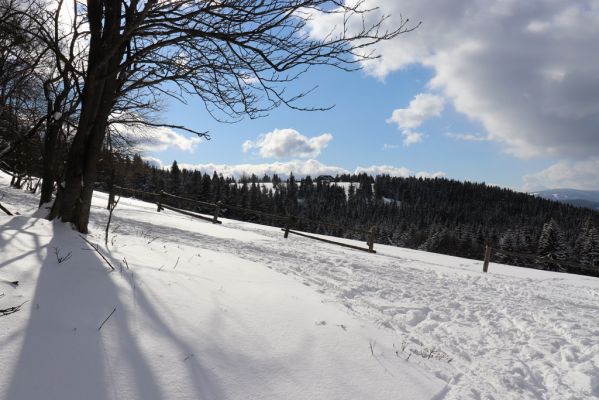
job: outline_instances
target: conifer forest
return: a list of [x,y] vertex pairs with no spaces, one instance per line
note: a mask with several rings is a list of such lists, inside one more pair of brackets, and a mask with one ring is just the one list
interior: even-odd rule
[[[367,230],[374,226],[377,231],[377,242],[398,246],[481,260],[487,243],[495,248],[522,255],[493,254],[494,261],[521,266],[596,275],[599,264],[599,212],[544,199],[527,194],[480,183],[462,182],[443,178],[427,179],[412,177],[369,176],[365,174],[336,176],[332,182],[311,177],[297,179],[292,175],[283,181],[278,175],[258,177],[251,175],[237,179],[182,169],[174,162],[170,169],[160,169],[145,163],[139,155],[117,157],[114,168],[107,160],[102,164],[98,189],[106,191],[113,185],[149,192],[166,192],[201,201],[222,203],[257,211],[295,217],[296,228],[309,232],[356,239],[365,239],[364,235],[351,229]],[[224,208],[224,217],[275,226],[281,222],[268,217]],[[174,205],[193,210],[196,205],[183,203]],[[313,222],[334,223],[347,230]],[[586,269],[578,268],[574,264],[579,264]]]

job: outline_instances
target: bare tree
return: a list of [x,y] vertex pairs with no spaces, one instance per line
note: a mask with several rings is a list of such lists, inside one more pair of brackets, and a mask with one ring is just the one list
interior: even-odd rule
[[[72,33],[80,49],[85,47],[87,57],[82,71],[58,45],[52,48],[65,69],[81,76],[80,108],[76,131],[67,157],[63,180],[49,218],[59,218],[74,225],[81,232],[86,233],[97,166],[97,160],[102,148],[110,119],[122,100],[150,104],[160,97],[169,96],[184,101],[188,95],[199,96],[213,116],[218,119],[236,120],[244,116],[257,117],[282,104],[294,108],[311,110],[319,109],[301,106],[300,102],[310,91],[292,94],[287,93],[288,83],[298,78],[309,68],[316,65],[329,65],[345,70],[358,69],[361,62],[373,56],[363,49],[414,29],[407,20],[391,31],[382,30],[383,17],[376,17],[376,10],[364,8],[362,2],[345,3],[341,0],[209,0],[88,0],[86,5],[77,0],[72,15]],[[312,37],[307,26],[313,13],[324,13],[340,17],[340,23],[323,40]],[[356,19],[360,21],[356,30],[349,28]],[[64,8],[61,1],[56,14]],[[191,130],[201,136],[206,133]]]
[[39,65],[49,50],[44,46],[39,46],[34,36],[30,32],[35,25],[31,17],[39,16],[42,11],[39,3],[35,0],[0,0],[0,57],[0,159],[6,162],[9,155],[13,154],[20,144],[36,136],[43,125],[44,117],[41,84],[43,78],[39,71]]

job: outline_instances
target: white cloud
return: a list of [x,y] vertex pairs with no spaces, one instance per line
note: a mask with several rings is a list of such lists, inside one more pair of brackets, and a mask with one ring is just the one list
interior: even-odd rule
[[563,160],[539,172],[523,176],[524,185],[522,190],[529,191],[564,188],[587,190],[599,190],[599,157],[593,157],[586,160],[580,161],[571,161]]
[[490,140],[488,136],[479,134],[463,134],[448,132],[447,132],[443,135],[450,138],[455,140],[468,141],[486,141]]
[[397,167],[386,165],[374,165],[369,167],[363,167],[359,166],[355,169],[355,173],[364,173],[375,176],[378,175],[388,175],[398,177],[408,177],[414,173],[409,169],[404,167]]
[[[389,14],[385,27],[395,28],[401,15],[424,23],[416,31],[379,44],[375,50],[381,57],[365,64],[366,72],[382,79],[390,73],[415,64],[431,69],[433,77],[428,86],[442,94],[457,111],[482,124],[491,139],[503,145],[508,153],[521,157],[544,155],[566,157],[574,160],[593,156],[599,152],[599,52],[596,45],[599,40],[599,3],[595,0],[532,0],[528,1],[500,0],[457,0],[440,2],[435,0],[365,0],[363,8],[379,8],[380,15]],[[313,19],[310,26],[312,35],[319,36],[328,33],[334,24],[341,26],[342,22],[329,15]],[[358,30],[362,26],[358,18],[350,22]]]
[[442,178],[446,177],[446,174],[443,172],[439,171],[431,173],[423,171],[415,174],[416,177],[419,178]]
[[193,152],[198,144],[203,140],[197,137],[189,137],[179,134],[170,128],[159,127],[159,128],[144,129],[143,134],[146,135],[147,140],[140,144],[138,147],[141,151],[163,151],[173,147],[183,151]]
[[418,128],[428,119],[439,116],[443,110],[444,106],[444,101],[442,97],[427,93],[420,93],[411,100],[407,108],[399,109],[395,109],[392,113],[391,117],[386,121],[389,123],[395,123],[400,130],[404,139],[403,143],[407,146],[422,141],[423,134],[413,131]]
[[384,144],[383,146],[383,150],[391,150],[399,148],[400,147],[396,144]]
[[[330,175],[334,176],[338,174],[352,173],[352,171],[346,169],[342,167],[323,164],[319,161],[312,159],[307,160],[293,160],[286,162],[281,162],[250,164],[220,164],[210,163],[200,164],[178,163],[179,167],[183,169],[196,170],[212,175],[215,171],[224,176],[232,176],[237,178],[243,175],[249,175],[254,174],[259,177],[261,177],[266,174],[271,176],[276,173],[281,177],[285,178],[289,176],[291,172],[297,177],[301,178],[308,175],[315,177],[322,175]],[[386,174],[397,177],[406,177],[411,176],[431,178],[446,176],[441,172],[414,172],[407,168],[384,165],[375,165],[368,167],[356,167],[353,173],[366,173],[372,175]],[[165,163],[151,157],[144,157],[144,160],[152,162],[165,168],[171,165],[171,163]]]
[[296,176],[301,177],[309,175],[313,177],[320,175],[334,175],[350,172],[342,167],[326,165],[314,159],[308,160],[293,160],[286,162],[263,163],[255,164],[215,164],[211,163],[201,164],[190,164],[180,163],[179,166],[186,169],[197,170],[210,174],[215,172],[228,176],[239,177],[243,175],[249,175],[254,174],[260,177],[266,174],[271,176],[276,173],[281,177],[288,177],[291,172]]
[[[156,127],[139,124],[127,124],[114,123],[110,126],[114,131],[133,143],[134,150],[138,152],[159,151],[163,151],[171,148],[175,148],[184,151],[193,152],[198,144],[202,142],[201,138],[195,136],[189,137],[178,133],[171,128],[165,127]],[[135,119],[135,115],[128,118]]]
[[375,165],[368,167],[362,167],[358,166],[354,171],[357,175],[359,173],[364,173],[375,176],[378,175],[389,175],[395,177],[404,177],[413,176],[425,178],[429,178],[444,177],[446,173],[440,172],[431,173],[423,171],[415,173],[411,170],[407,168],[403,167],[397,167],[386,165]]
[[147,156],[142,156],[143,161],[147,163],[156,168],[161,169],[165,167],[161,160],[155,157]]
[[325,133],[319,136],[309,138],[305,136],[293,129],[288,128],[286,129],[277,129],[259,136],[256,141],[252,141],[248,140],[243,143],[242,148],[245,153],[253,149],[258,149],[260,156],[264,158],[280,158],[289,157],[308,158],[317,157],[334,137],[329,133]]
[[408,107],[404,109],[398,109],[394,110],[391,116],[388,120],[389,123],[396,123],[400,129],[412,129],[420,127],[423,122],[427,119],[441,115],[444,105],[444,101],[441,97],[427,93],[420,93],[411,100]]
[[403,142],[405,146],[409,146],[413,144],[421,142],[423,139],[423,135],[422,133],[414,132],[409,130],[405,130],[401,132],[404,138]]

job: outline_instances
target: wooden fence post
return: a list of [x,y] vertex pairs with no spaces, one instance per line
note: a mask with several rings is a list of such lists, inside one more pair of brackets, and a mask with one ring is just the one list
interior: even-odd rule
[[164,194],[164,192],[162,191],[160,191],[159,199],[157,205],[157,211],[159,212],[163,210],[162,205]]
[[373,250],[374,242],[374,238],[375,234],[374,230],[375,228],[373,227],[375,226],[371,227],[368,233],[368,243],[367,241],[368,246],[368,250],[370,253],[374,253],[374,248]]
[[485,248],[485,252],[483,268],[483,272],[486,273],[488,272],[488,269],[491,255],[492,247],[488,244],[486,244]]
[[291,221],[291,217],[288,217],[286,221],[284,237],[286,239],[288,238],[290,227]]
[[108,202],[107,206],[107,210],[110,210],[114,202],[115,192],[115,187],[116,186],[112,185],[109,190]]
[[0,204],[0,210],[1,210],[8,215],[11,216],[13,215],[10,211]]
[[219,223],[218,218],[219,214],[221,205],[222,204],[221,201],[218,201],[215,205],[214,211],[213,222],[215,224]]

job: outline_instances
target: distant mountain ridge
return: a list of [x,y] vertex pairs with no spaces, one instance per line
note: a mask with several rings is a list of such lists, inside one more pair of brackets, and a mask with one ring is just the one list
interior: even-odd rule
[[583,207],[599,211],[599,190],[588,190],[566,189],[551,189],[532,193],[533,195],[550,200],[552,200],[570,204],[579,207]]

